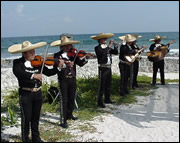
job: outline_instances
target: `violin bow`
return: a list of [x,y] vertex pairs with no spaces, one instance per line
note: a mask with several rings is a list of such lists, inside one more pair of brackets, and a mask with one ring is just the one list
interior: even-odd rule
[[[73,61],[73,63],[74,63],[76,59],[79,52],[79,50],[77,50],[77,52]],[[79,48],[80,49],[82,47],[83,41],[82,42]]]
[[45,52],[43,64],[42,65],[40,74],[42,74],[45,63],[46,58],[47,56],[49,45],[50,44],[48,44]]

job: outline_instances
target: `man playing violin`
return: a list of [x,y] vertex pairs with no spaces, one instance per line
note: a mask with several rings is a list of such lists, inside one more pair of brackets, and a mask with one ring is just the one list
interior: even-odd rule
[[[38,48],[45,46],[48,43],[44,42],[40,42],[35,44],[31,44],[29,41],[25,41],[21,44],[15,44],[8,48],[8,51],[13,54],[20,53],[22,53],[22,57],[13,61],[13,72],[16,77],[17,77],[19,85],[19,100],[21,112],[21,127],[22,141],[25,142],[30,142],[29,135],[29,130],[31,126],[32,140],[34,142],[43,142],[40,137],[39,130],[39,121],[41,108],[43,99],[41,89],[42,81],[42,77],[41,70],[42,66],[34,67],[31,65],[31,61],[34,60],[35,54],[35,49]],[[42,73],[48,76],[55,75],[56,71],[47,68],[44,65]],[[61,60],[60,59],[58,67],[61,68],[64,62],[65,61]]]
[[[160,69],[161,84],[164,85],[165,85],[164,69],[164,59],[163,59],[159,61],[154,61],[153,64],[153,74],[152,85],[156,85],[156,80],[158,69]],[[164,36],[160,37],[159,35],[155,35],[154,39],[150,39],[149,41],[153,41],[156,43],[151,44],[151,45],[149,49],[151,51],[156,51],[160,50],[161,47],[166,45],[162,44],[161,45],[161,40],[167,38]],[[167,46],[169,47],[170,46],[169,42]],[[169,52],[169,49],[168,50]]]
[[[77,56],[78,52],[75,48],[74,49],[72,44],[76,44],[81,42],[79,41],[70,40],[68,37],[64,36],[61,36],[61,40],[59,40],[55,41],[50,44],[52,46],[60,46],[60,50],[59,52],[54,54],[54,58],[59,59],[63,59],[65,60],[65,64],[63,64],[63,66],[57,73],[58,77],[58,81],[62,97],[62,102],[60,98],[60,105],[63,105],[60,110],[61,121],[60,126],[64,127],[62,128],[66,128],[68,127],[67,120],[71,119],[73,120],[77,120],[78,118],[73,116],[73,112],[75,103],[76,87],[76,65],[80,66],[81,67],[85,65],[88,61],[86,60],[90,57],[89,56],[85,56],[81,58]],[[55,65],[54,68],[55,69],[59,68]]]
[[[110,96],[111,85],[112,77],[111,65],[112,63],[112,54],[118,55],[118,48],[117,44],[115,44],[112,39],[111,41],[110,39],[109,44],[110,45],[106,45],[106,40],[109,38],[111,38],[115,35],[111,33],[102,33],[96,36],[92,36],[90,37],[94,40],[98,40],[99,45],[95,47],[95,51],[97,58],[97,59],[99,66],[98,68],[99,72],[99,83],[98,98],[97,103],[98,101],[98,106],[102,107],[100,108],[105,108],[105,106],[103,102],[103,95],[105,92],[105,97],[104,102],[108,104],[111,104],[115,102],[111,101]],[[114,44],[114,49],[113,49],[110,47]]]

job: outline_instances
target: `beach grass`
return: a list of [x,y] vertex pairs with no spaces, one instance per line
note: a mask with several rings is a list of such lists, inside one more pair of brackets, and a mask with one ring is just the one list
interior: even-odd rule
[[[91,78],[78,78],[77,81],[77,96],[76,100],[79,108],[75,108],[74,113],[74,115],[79,117],[79,121],[88,121],[93,120],[93,118],[99,115],[101,115],[105,113],[108,113],[108,111],[102,109],[97,106],[98,85],[99,81],[98,77],[95,77]],[[121,104],[128,105],[137,102],[137,96],[147,96],[151,95],[153,91],[151,90],[157,88],[157,87],[151,85],[152,78],[147,76],[138,76],[138,83],[140,87],[135,90],[129,88],[130,92],[130,93],[127,97],[123,97],[119,95],[120,91],[120,76],[118,75],[112,75],[112,76],[111,99],[116,102],[116,105],[123,105]],[[16,122],[12,124],[17,124],[17,120],[20,116],[19,101],[18,95],[18,91],[19,90],[15,89],[9,92],[8,92],[6,96],[4,96],[4,99],[2,104],[1,105],[1,113],[5,113],[8,112],[8,108],[12,109],[13,114],[10,120],[10,116],[9,114],[6,118],[5,116],[1,116],[1,130],[3,126],[12,125],[11,119]],[[59,134],[59,129],[56,124],[53,125],[53,129],[48,123],[44,123],[40,125],[41,135],[45,140],[50,141],[72,141],[70,140],[74,138],[74,136],[63,130]],[[57,99],[53,104],[49,104],[48,101],[47,94],[47,90],[52,86],[58,87],[58,83],[56,82],[51,82],[51,84],[44,83],[42,86],[43,97],[44,99],[43,98],[42,112],[41,110],[42,115],[48,113],[57,113],[60,117],[59,112],[59,102]],[[80,130],[88,130],[88,126],[89,128],[89,132],[95,130],[91,128],[90,124],[85,126],[81,126]],[[179,82],[179,80],[166,80],[166,83],[171,82]],[[48,128],[43,128],[46,127]]]

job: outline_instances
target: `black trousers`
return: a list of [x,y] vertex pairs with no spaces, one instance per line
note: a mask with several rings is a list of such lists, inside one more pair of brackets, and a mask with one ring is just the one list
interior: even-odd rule
[[26,90],[19,89],[19,100],[21,112],[21,127],[22,141],[24,142],[28,139],[30,127],[31,126],[32,139],[35,140],[37,140],[39,137],[39,128],[38,130],[39,125],[40,113],[43,99],[41,90],[40,90],[36,92],[24,91]]
[[128,91],[128,78],[130,74],[130,66],[124,63],[119,63],[120,75],[121,75],[120,84],[120,94],[123,95]]
[[[72,113],[74,109],[75,102],[76,88],[76,78],[62,78],[64,79],[60,79],[59,82],[60,89],[62,97],[62,102],[61,99],[59,101],[63,103],[60,103],[60,115],[62,119],[63,117],[63,121],[64,123],[67,119],[67,117],[71,117],[72,115]],[[61,106],[62,105],[64,106]],[[62,121],[61,122],[62,124]]]
[[99,104],[103,103],[102,98],[103,98],[103,94],[105,94],[105,99],[103,100],[108,101],[110,100],[110,93],[111,95],[110,91],[111,89],[112,73],[111,68],[101,67],[98,68],[99,72],[99,82],[98,97],[98,103],[101,103]]
[[156,80],[158,69],[160,69],[160,71],[161,83],[164,84],[165,83],[164,74],[164,60],[160,60],[162,61],[154,62],[153,63],[153,78],[152,83],[155,84],[156,84]]
[[133,85],[131,86],[137,86],[138,85],[137,80],[138,73],[139,67],[139,61],[136,60],[133,64]]

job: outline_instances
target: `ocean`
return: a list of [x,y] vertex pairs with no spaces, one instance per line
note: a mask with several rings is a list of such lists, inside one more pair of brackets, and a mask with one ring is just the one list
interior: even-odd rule
[[[20,55],[22,54],[10,54],[8,51],[8,49],[11,45],[16,44],[20,44],[24,41],[28,40],[29,41],[33,44],[39,42],[46,42],[49,44],[57,40],[59,40],[61,33],[60,35],[48,36],[41,36],[21,37],[13,37],[1,38],[1,59],[14,59],[22,56]],[[146,32],[144,33],[131,33],[129,34],[137,34],[142,36],[143,37],[139,39],[138,38],[137,43],[140,48],[142,45],[146,45],[147,49],[146,47],[145,52],[149,51],[149,49],[150,45],[154,42],[149,42],[149,39],[153,39],[155,35],[166,36],[167,38],[168,39],[163,39],[161,43],[163,44],[167,44],[169,42],[173,40],[176,40],[176,43],[170,45],[170,53],[179,53],[179,32]],[[90,38],[90,36],[95,35],[99,35],[97,34],[73,34],[74,40],[76,40],[80,41],[80,43],[74,45],[76,49],[80,50],[84,50],[87,52],[94,52],[94,48],[98,43],[97,41]],[[36,49],[36,55],[44,55],[46,50],[47,46],[46,46]],[[115,35],[112,39],[119,43],[121,42],[119,38],[118,37],[129,33],[118,33],[114,33]],[[49,46],[48,53],[55,53],[59,51],[59,47],[53,47]],[[107,42],[108,44],[108,41],[111,39],[108,39]]]

